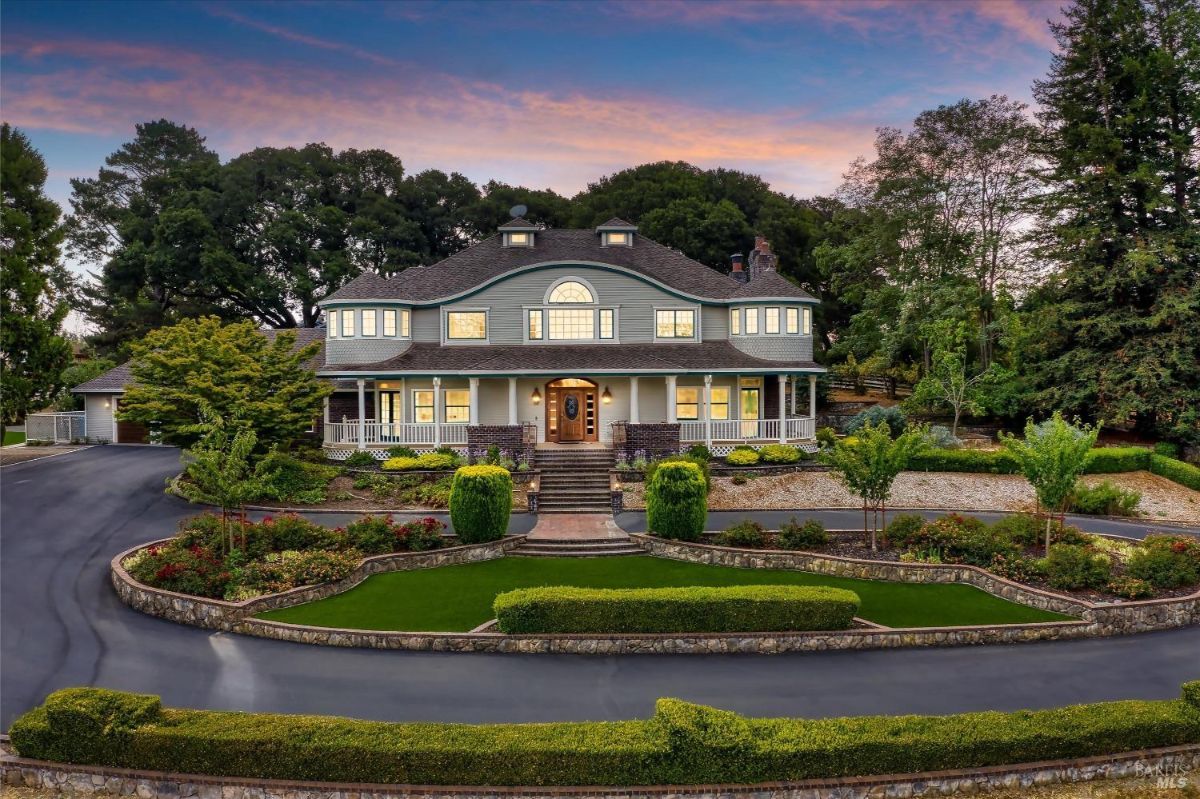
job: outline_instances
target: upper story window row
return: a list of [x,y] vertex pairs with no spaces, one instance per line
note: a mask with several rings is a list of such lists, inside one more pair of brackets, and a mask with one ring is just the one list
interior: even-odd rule
[[811,308],[807,306],[751,306],[730,308],[730,336],[773,335],[811,335]]
[[397,338],[406,339],[411,337],[411,309],[382,308],[347,308],[328,310],[326,324],[328,338]]

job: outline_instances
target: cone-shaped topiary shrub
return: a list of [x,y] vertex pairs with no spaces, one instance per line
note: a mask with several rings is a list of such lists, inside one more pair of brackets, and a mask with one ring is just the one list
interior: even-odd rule
[[697,464],[686,462],[667,462],[659,465],[647,486],[646,499],[648,528],[651,532],[666,538],[690,541],[698,540],[703,532],[707,513],[707,491],[703,473]]
[[512,503],[512,475],[503,467],[488,465],[463,466],[456,471],[452,484],[449,503],[450,515],[454,531],[463,543],[481,543],[500,539],[506,534]]

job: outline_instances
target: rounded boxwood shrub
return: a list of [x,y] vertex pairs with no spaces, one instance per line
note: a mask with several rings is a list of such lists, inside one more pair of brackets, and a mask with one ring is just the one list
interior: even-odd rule
[[449,506],[452,526],[461,541],[469,544],[499,540],[506,534],[511,510],[513,485],[510,473],[501,467],[489,465],[462,466],[455,473],[451,489]]
[[823,524],[813,518],[800,523],[793,517],[790,521],[781,526],[778,541],[781,548],[792,550],[819,548],[828,544],[829,536]]
[[418,460],[414,457],[402,457],[392,457],[383,462],[381,468],[385,471],[404,471],[413,470],[418,468]]
[[717,536],[716,543],[722,546],[750,548],[761,548],[765,546],[767,541],[766,529],[758,522],[748,519],[727,528]]
[[358,468],[369,467],[375,465],[378,461],[371,453],[365,450],[356,450],[343,461],[346,466]]
[[1153,535],[1146,535],[1142,545],[1130,556],[1127,566],[1128,575],[1147,582],[1158,588],[1174,588],[1192,585],[1200,582],[1200,541],[1184,535]]
[[887,544],[903,548],[920,540],[918,535],[927,522],[920,514],[897,514],[887,525],[885,529],[884,537]]
[[1101,588],[1110,582],[1112,569],[1111,560],[1105,555],[1094,552],[1087,547],[1064,544],[1051,545],[1048,557],[1043,560],[1043,567],[1047,581],[1052,587],[1069,590]]
[[732,451],[725,458],[727,464],[733,466],[751,466],[757,464],[760,459],[760,454],[756,451],[749,448],[743,449],[739,448]]
[[861,603],[853,591],[820,586],[749,585],[745,586],[602,589],[558,586],[518,589],[497,595],[493,607],[501,631],[509,634],[554,633],[673,633],[696,632],[765,632],[848,629]]
[[703,533],[707,514],[707,489],[702,471],[697,464],[684,461],[660,463],[647,483],[646,494],[647,522],[650,532],[667,538],[690,541],[698,540]]
[[772,464],[789,464],[801,461],[801,452],[798,448],[782,444],[770,444],[762,447],[759,451],[759,455],[762,462]]
[[647,463],[644,471],[645,481],[649,483],[658,467],[664,463],[670,463],[685,462],[692,463],[699,467],[704,477],[706,490],[711,490],[711,466],[710,461],[691,453],[667,456]]

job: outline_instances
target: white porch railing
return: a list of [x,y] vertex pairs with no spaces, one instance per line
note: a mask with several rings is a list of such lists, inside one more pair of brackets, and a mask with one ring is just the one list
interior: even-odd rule
[[[780,420],[776,418],[755,420],[712,420],[712,441],[780,441]],[[815,436],[815,420],[811,417],[790,417],[785,422],[785,437],[787,441],[808,440]],[[683,421],[681,425],[681,442],[703,442],[707,440],[706,421]]]
[[[385,423],[368,420],[363,423],[363,445],[458,445],[467,443],[467,424],[402,423]],[[332,422],[324,426],[324,442],[331,445],[359,445],[359,421],[352,420],[343,422]]]

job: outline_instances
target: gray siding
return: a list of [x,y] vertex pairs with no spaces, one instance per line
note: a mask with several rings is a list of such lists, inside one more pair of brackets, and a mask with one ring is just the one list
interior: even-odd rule
[[812,361],[812,337],[801,335],[763,335],[737,336],[730,337],[730,341],[736,348],[753,356],[769,360],[790,361]]
[[412,320],[412,336],[414,341],[431,342],[441,342],[440,323],[440,311],[438,307],[430,308],[414,309]]
[[107,394],[89,393],[84,395],[86,426],[86,434],[89,441],[112,442],[114,430],[112,403],[114,398],[119,395]]
[[373,363],[391,358],[403,353],[411,345],[408,339],[385,338],[329,338],[326,342],[326,363],[339,364],[348,364]]

